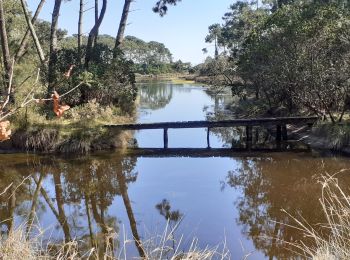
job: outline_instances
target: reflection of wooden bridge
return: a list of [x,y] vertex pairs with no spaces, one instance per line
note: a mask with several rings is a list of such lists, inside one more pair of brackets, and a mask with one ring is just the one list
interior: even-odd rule
[[269,148],[256,148],[248,150],[244,148],[209,148],[211,149],[203,148],[170,148],[166,149],[160,148],[144,148],[130,149],[123,153],[124,156],[136,157],[151,158],[158,158],[181,157],[200,158],[223,157],[236,157],[234,158],[241,157],[252,156],[257,155],[261,156],[262,153],[271,153],[288,151],[292,151],[295,153],[301,153],[311,151],[308,147],[299,148],[299,146],[293,148],[293,144],[288,144],[279,147]]
[[119,130],[136,130],[159,129],[163,129],[163,133],[164,147],[166,150],[168,147],[168,129],[201,128],[207,128],[207,147],[210,148],[210,128],[233,127],[245,127],[246,131],[246,147],[248,148],[251,146],[253,138],[252,137],[252,131],[254,126],[265,127],[269,128],[276,127],[276,141],[279,142],[282,140],[287,140],[288,138],[286,125],[307,125],[312,126],[316,121],[318,117],[280,117],[278,118],[268,118],[246,119],[241,119],[217,121],[195,121],[173,122],[147,123],[126,124],[116,125],[106,125],[105,127],[111,128]]

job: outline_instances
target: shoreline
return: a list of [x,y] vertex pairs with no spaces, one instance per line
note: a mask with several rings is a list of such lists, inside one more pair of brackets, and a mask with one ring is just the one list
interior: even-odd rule
[[[133,133],[130,131],[105,130],[103,125],[93,128],[87,128],[74,132],[70,135],[63,137],[59,129],[50,128],[45,127],[38,130],[15,129],[10,139],[5,140],[0,142],[0,154],[10,154],[27,153],[44,155],[53,154],[73,154],[84,155],[102,151],[123,150],[133,145],[131,143],[134,139]],[[91,135],[96,135],[92,139],[79,136],[91,131]]]
[[[29,149],[25,146],[27,142],[24,135],[20,133],[15,133],[13,138],[0,143],[0,154],[19,154],[24,153],[36,155],[59,155],[57,156],[75,155],[79,156],[84,155],[92,155],[100,153],[109,152],[125,151],[131,146],[131,142],[133,142],[134,138],[132,131],[125,131],[121,132],[114,132],[108,140],[101,138],[95,139],[88,152],[77,152],[77,150],[72,149],[72,151],[67,150],[63,151],[59,149],[48,150],[34,149]],[[297,141],[309,147],[310,149],[322,154],[339,156],[350,157],[350,147],[346,147],[339,150],[334,149],[325,138],[319,137],[313,133],[311,128],[304,126],[300,127],[296,126],[288,126],[288,136],[290,141]],[[22,148],[19,143],[23,144]],[[293,152],[292,150],[287,152]]]
[[[8,154],[29,153],[46,155],[49,154],[66,155],[77,154],[81,155],[105,151],[123,150],[133,146],[134,136],[131,131],[105,131],[102,124],[92,127],[81,127],[74,130],[74,126],[64,129],[68,125],[56,125],[47,126],[39,125],[33,125],[28,128],[23,128],[20,130],[15,130],[13,136],[8,140],[0,142],[0,154]],[[295,141],[299,141],[307,146],[311,149],[323,153],[327,153],[349,157],[350,155],[350,147],[342,147],[336,150],[331,144],[328,136],[319,136],[312,131],[311,128],[294,126],[288,125],[288,134],[291,139]],[[194,82],[198,82],[196,75],[182,75],[166,74],[155,78],[151,75],[147,75],[146,78],[158,81],[163,79],[168,80]],[[126,119],[131,122],[135,121],[135,117],[131,116]],[[315,125],[313,129],[319,126]],[[232,111],[230,108],[228,111]]]
[[350,157],[350,147],[343,147],[339,149],[335,149],[329,142],[326,138],[318,136],[309,128],[307,127],[289,127],[290,132],[290,136],[291,136],[298,141],[302,142],[308,146],[312,149],[317,151],[329,153],[336,155],[341,155],[346,157]]

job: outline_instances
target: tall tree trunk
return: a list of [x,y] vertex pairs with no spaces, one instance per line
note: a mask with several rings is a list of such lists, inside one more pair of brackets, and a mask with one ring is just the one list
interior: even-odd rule
[[[58,221],[59,221],[59,215],[52,202],[52,201],[46,191],[42,186],[40,189],[41,193],[43,196],[48,205],[52,211],[52,212],[55,216]],[[34,175],[33,178],[37,186],[39,185],[39,181]]]
[[[15,55],[15,61],[17,61],[21,59],[21,58],[24,54],[26,50],[28,43],[30,31],[29,27],[23,37],[19,47]],[[31,21],[32,24],[34,25],[39,15],[46,0],[41,0],[39,4]]]
[[[54,178],[56,197],[57,204],[58,208],[58,212],[56,209],[51,199],[45,189],[41,186],[40,190],[46,202],[55,216],[58,222],[61,226],[64,232],[66,242],[71,241],[70,231],[69,230],[69,226],[67,222],[67,218],[65,216],[63,205],[63,193],[61,185],[60,174],[54,174]],[[36,184],[39,185],[39,181],[34,175],[33,178]]]
[[90,201],[89,197],[86,192],[84,192],[85,208],[88,221],[89,234],[90,238],[90,244],[91,248],[95,247],[95,248],[97,247],[94,236],[92,224],[91,217],[90,209],[89,205],[89,201]]
[[10,79],[12,71],[12,65],[10,53],[9,49],[8,40],[6,29],[5,18],[3,6],[3,0],[0,0],[0,36],[2,52],[2,56],[3,60],[6,85],[6,89],[7,89],[10,83]]
[[215,36],[215,58],[217,61],[219,53],[218,48],[217,40],[217,36]]
[[88,41],[86,49],[85,64],[85,68],[88,68],[92,53],[92,45],[94,40],[97,36],[98,30],[102,22],[106,11],[107,5],[107,0],[103,0],[103,3],[100,14],[97,21],[91,30],[89,34]]
[[41,47],[39,40],[37,36],[33,25],[30,19],[27,9],[26,5],[25,0],[21,0],[21,3],[22,7],[28,27],[32,36],[34,43],[38,53],[39,58],[42,64],[46,63],[45,62],[45,56],[42,48]]
[[278,232],[280,229],[281,223],[279,219],[277,219],[277,221],[275,223],[275,227],[273,233],[271,245],[271,247],[269,251],[269,259],[272,260],[273,260],[275,252],[276,252],[277,244],[276,246],[278,239]]
[[125,0],[125,1],[121,18],[118,31],[116,38],[115,45],[115,49],[117,49],[120,45],[124,37],[125,28],[126,28],[129,11],[132,0]]
[[[98,21],[99,15],[98,0],[95,0],[94,14],[95,16],[95,25]],[[99,30],[99,28],[97,28],[96,37],[95,35],[94,41],[94,45],[98,44],[97,43],[97,41]]]
[[[91,208],[93,215],[94,218],[97,224],[99,225],[102,232],[102,233],[106,234],[108,233],[108,229],[106,224],[105,223],[103,216],[101,216],[98,212],[97,201],[95,196],[93,194],[90,198],[91,204]],[[101,211],[103,211],[102,208]]]
[[33,195],[31,208],[30,213],[28,217],[27,227],[26,230],[26,238],[28,241],[30,234],[30,233],[34,220],[37,204],[40,192],[42,185],[44,175],[41,172],[40,176],[37,186]]
[[83,15],[84,9],[83,11],[84,5],[84,0],[80,0],[79,16],[78,25],[78,54],[79,64],[81,64],[82,55],[82,51],[81,49],[82,43],[83,19]]
[[67,242],[71,241],[70,230],[67,218],[65,214],[64,207],[64,200],[62,187],[61,178],[61,173],[53,173],[53,176],[55,187],[56,200],[57,204],[59,221],[61,223],[62,227],[65,237],[65,241]]
[[134,238],[135,244],[138,250],[139,254],[142,259],[145,258],[146,254],[137,230],[137,225],[131,205],[127,190],[127,186],[125,177],[122,171],[122,167],[119,168],[121,169],[117,169],[117,175],[120,192],[126,209],[131,229]]
[[48,78],[48,85],[49,83],[48,90],[48,94],[50,95],[54,88],[55,80],[55,75],[54,66],[56,62],[57,58],[57,52],[58,46],[57,41],[57,37],[58,21],[60,9],[62,1],[63,0],[55,0],[54,9],[53,9],[51,26],[50,39],[50,55],[49,59]]
[[102,256],[106,255],[109,247],[114,248],[113,244],[113,240],[110,234],[108,227],[105,220],[104,213],[105,209],[103,205],[104,203],[102,202],[103,198],[100,198],[99,205],[100,203],[100,214],[98,211],[96,198],[93,194],[90,198],[91,204],[91,208],[93,216],[96,222],[99,226],[104,236],[103,241],[103,253],[100,255]]
[[8,217],[7,221],[8,231],[9,233],[13,231],[14,217],[15,210],[16,204],[16,189],[13,184],[10,188],[9,193],[10,191],[11,197],[9,198],[8,205]]

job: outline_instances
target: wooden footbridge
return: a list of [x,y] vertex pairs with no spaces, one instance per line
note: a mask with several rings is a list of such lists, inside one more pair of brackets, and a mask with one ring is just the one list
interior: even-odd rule
[[248,148],[251,146],[252,140],[253,127],[259,126],[260,127],[265,127],[270,129],[274,127],[276,128],[275,134],[277,142],[288,139],[287,129],[286,125],[305,125],[312,126],[317,121],[318,117],[279,117],[275,118],[263,118],[241,119],[214,121],[194,121],[172,122],[147,123],[125,124],[115,124],[105,125],[105,127],[120,130],[140,130],[159,129],[163,129],[163,133],[164,149],[168,149],[168,129],[200,128],[207,128],[207,147],[210,148],[210,128],[231,127],[245,127],[246,137],[246,147]]

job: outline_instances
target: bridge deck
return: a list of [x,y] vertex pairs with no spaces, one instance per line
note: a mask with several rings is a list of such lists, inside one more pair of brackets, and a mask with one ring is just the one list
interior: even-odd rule
[[313,125],[317,121],[318,117],[278,117],[276,118],[268,118],[246,119],[223,120],[221,121],[194,121],[172,122],[146,123],[125,124],[121,124],[117,125],[115,124],[105,125],[105,127],[119,130],[134,130],[157,129],[162,129],[164,130],[163,134],[164,148],[168,148],[168,129],[193,128],[207,128],[207,147],[210,148],[210,129],[220,127],[237,127],[241,126],[246,127],[246,147],[248,148],[251,146],[253,138],[252,137],[252,128],[255,126],[262,126],[267,127],[276,126],[276,138],[277,142],[282,140],[287,140],[287,131],[286,124],[298,124]]
[[170,122],[148,123],[122,124],[113,124],[105,125],[105,127],[118,129],[123,130],[133,130],[156,129],[183,128],[205,128],[226,127],[249,126],[268,126],[275,125],[298,124],[311,124],[316,123],[317,117],[281,117],[277,118],[269,118],[247,119],[221,120],[222,121],[192,121]]

